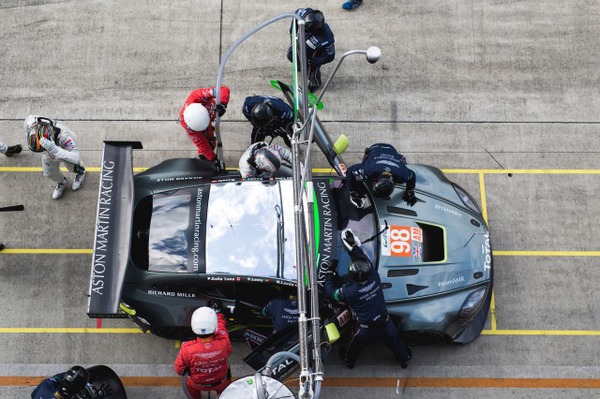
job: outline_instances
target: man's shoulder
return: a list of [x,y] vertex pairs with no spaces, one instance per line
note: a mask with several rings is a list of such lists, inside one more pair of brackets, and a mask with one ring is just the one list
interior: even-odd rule
[[197,342],[196,338],[191,340],[182,342],[181,347],[183,348],[187,348],[196,344]]

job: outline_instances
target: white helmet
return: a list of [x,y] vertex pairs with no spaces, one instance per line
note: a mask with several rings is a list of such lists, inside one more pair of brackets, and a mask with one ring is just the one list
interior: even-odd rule
[[216,331],[218,324],[218,320],[216,312],[212,309],[208,307],[201,307],[193,312],[191,323],[191,327],[194,333],[198,335],[208,335],[212,334]]
[[198,131],[204,131],[208,126],[210,122],[209,114],[206,108],[202,104],[198,103],[190,103],[186,108],[183,113],[183,118],[185,123],[191,130]]

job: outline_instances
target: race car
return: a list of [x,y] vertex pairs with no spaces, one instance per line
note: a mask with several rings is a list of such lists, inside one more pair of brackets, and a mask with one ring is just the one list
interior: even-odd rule
[[[245,326],[270,328],[271,322],[260,310],[274,296],[294,294],[296,283],[292,178],[284,176],[267,179],[242,179],[236,170],[219,175],[207,161],[189,158],[169,159],[133,177],[132,152],[140,143],[105,142],[100,185],[93,260],[90,281],[88,315],[97,318],[130,317],[141,329],[166,338],[181,339],[193,337],[189,321],[194,310],[216,298],[223,304],[233,333]],[[362,210],[353,206],[341,176],[314,177],[315,231],[318,263],[337,260],[339,274],[345,274],[350,260],[341,240],[341,231],[350,227],[363,243],[362,247],[379,272],[389,312],[410,342],[447,341],[465,343],[477,338],[483,327],[488,313],[492,289],[492,256],[488,228],[475,202],[463,189],[449,181],[439,169],[424,165],[409,165],[417,176],[416,195],[419,200],[413,208],[401,200],[405,188],[399,184],[388,201],[368,196]]]
[[[132,152],[142,146],[137,142],[105,142],[98,196],[97,218],[87,314],[94,318],[130,317],[142,330],[170,339],[193,338],[190,322],[193,311],[213,300],[220,301],[229,320],[228,326],[233,337],[256,333],[264,339],[270,332],[272,322],[260,311],[271,298],[296,293],[296,258],[293,199],[293,180],[284,167],[274,179],[242,179],[237,170],[216,171],[210,162],[194,158],[169,159],[134,176]],[[343,178],[340,174],[313,177],[317,269],[325,262],[336,261],[340,275],[346,274],[349,258],[341,239],[341,232],[349,227],[357,235],[380,276],[389,313],[408,342],[415,344],[442,341],[466,344],[479,336],[485,324],[490,305],[493,283],[493,261],[488,227],[476,202],[464,189],[448,180],[440,170],[432,166],[410,164],[417,178],[415,191],[418,201],[412,208],[402,200],[405,187],[398,184],[389,200],[380,200],[368,195],[363,209],[353,206]],[[343,171],[346,167],[317,116],[314,139],[334,169]],[[333,318],[339,327],[349,324],[349,312],[326,312],[322,315]],[[336,308],[323,300],[324,309]]]

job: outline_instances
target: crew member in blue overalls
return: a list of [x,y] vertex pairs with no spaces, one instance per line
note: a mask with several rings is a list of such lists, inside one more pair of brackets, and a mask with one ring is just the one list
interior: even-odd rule
[[276,137],[281,137],[287,146],[291,148],[291,143],[290,138],[294,116],[293,109],[282,99],[272,96],[267,96],[258,95],[246,97],[242,109],[243,114],[251,123],[253,127],[251,135],[251,143],[265,141],[267,136],[271,136],[271,141]]
[[89,375],[87,370],[80,366],[74,366],[67,371],[57,374],[42,381],[34,390],[31,394],[31,399],[62,399],[81,398],[100,399],[111,395],[112,391],[108,384],[104,383],[98,388],[88,384]]
[[360,242],[351,230],[348,229],[342,232],[342,238],[344,245],[349,252],[351,260],[348,269],[348,274],[342,278],[335,273],[336,262],[321,266],[326,279],[324,284],[326,296],[331,300],[344,303],[351,309],[355,320],[348,342],[340,347],[340,357],[346,366],[352,370],[362,349],[377,339],[383,339],[403,368],[407,367],[412,357],[412,353],[410,349],[402,340],[396,326],[387,313],[380,277],[370,261],[360,247]]
[[403,196],[408,205],[413,206],[417,201],[414,191],[416,180],[414,172],[406,166],[406,160],[392,145],[383,143],[377,143],[369,147],[365,150],[365,154],[361,163],[353,165],[348,168],[346,176],[346,183],[351,196],[352,203],[359,208],[364,207],[365,184],[370,187],[375,197],[383,199],[389,198],[393,192],[396,183],[406,183],[406,189]]
[[[308,64],[307,67],[309,83],[309,91],[313,92],[319,88],[322,84],[321,74],[320,69],[322,65],[332,62],[335,58],[335,41],[333,32],[325,20],[322,12],[311,8],[301,8],[295,11],[305,22],[306,55]],[[292,61],[292,46],[289,46],[287,56],[288,60]]]
[[299,317],[298,301],[296,297],[292,295],[285,297],[276,297],[269,301],[262,310],[263,315],[272,318],[273,324],[273,334],[274,334],[288,326],[293,324],[297,324]]

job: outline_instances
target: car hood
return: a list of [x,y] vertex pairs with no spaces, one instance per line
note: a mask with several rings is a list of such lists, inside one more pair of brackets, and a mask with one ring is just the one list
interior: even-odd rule
[[395,197],[388,201],[378,203],[378,214],[381,227],[385,230],[380,237],[378,270],[381,278],[387,302],[401,301],[436,295],[487,282],[491,276],[491,252],[488,229],[482,218],[453,203],[429,193],[417,190],[418,203],[413,207],[408,207],[401,199],[403,189]]

